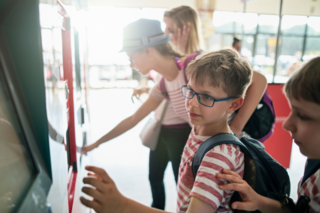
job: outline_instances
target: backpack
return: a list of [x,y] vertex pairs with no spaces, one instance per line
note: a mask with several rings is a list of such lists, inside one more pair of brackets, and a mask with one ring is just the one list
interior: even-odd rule
[[[185,82],[187,85],[188,81],[186,73],[186,69],[189,63],[194,60],[197,56],[201,54],[202,53],[194,53],[189,55],[188,55],[185,60],[183,64],[181,64],[178,61],[177,64],[179,65],[179,69],[183,71],[184,75]],[[166,99],[170,100],[167,90],[165,86],[165,82],[163,77],[161,77],[160,82],[160,89],[162,93],[165,97]]]
[[[221,133],[208,139],[200,145],[192,161],[192,172],[195,179],[197,172],[206,153],[214,147],[223,144],[231,144],[238,145],[244,154],[245,166],[243,179],[259,194],[279,201],[290,195],[290,180],[286,169],[282,166],[265,151],[262,143],[254,139],[246,137],[241,138],[240,140],[234,135],[226,133]],[[231,198],[231,204],[235,201],[242,201],[242,200],[238,192],[235,192]]]
[[[266,140],[273,134],[275,126],[275,112],[272,100],[266,90],[263,96],[252,115],[251,116],[244,127],[243,130],[253,138],[261,142],[263,142]],[[235,112],[237,113],[239,109]]]

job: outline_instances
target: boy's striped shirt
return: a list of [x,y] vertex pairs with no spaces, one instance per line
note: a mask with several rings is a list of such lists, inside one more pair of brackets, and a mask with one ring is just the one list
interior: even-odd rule
[[178,213],[186,212],[189,206],[191,198],[195,197],[207,203],[213,207],[216,212],[232,212],[229,205],[230,199],[234,191],[224,191],[217,188],[223,183],[227,182],[216,178],[216,173],[221,173],[222,169],[228,169],[237,172],[242,178],[244,171],[244,155],[236,145],[220,145],[215,147],[206,154],[200,166],[195,181],[192,172],[192,161],[195,154],[200,145],[209,137],[200,136],[194,135],[194,128],[191,133],[184,149],[180,166],[178,187],[177,210]]
[[298,198],[299,200],[300,196],[305,195],[310,198],[309,207],[311,212],[313,213],[320,212],[320,169],[318,169],[315,173],[308,178],[301,186],[301,184],[302,178],[299,182],[298,189]]

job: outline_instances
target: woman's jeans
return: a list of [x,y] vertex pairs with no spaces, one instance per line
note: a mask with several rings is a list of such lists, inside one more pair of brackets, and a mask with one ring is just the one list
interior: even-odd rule
[[156,148],[154,151],[150,151],[149,164],[149,179],[151,187],[153,201],[151,206],[155,208],[164,210],[165,206],[165,189],[163,180],[165,170],[169,161],[171,161],[176,184],[178,179],[179,167],[184,147],[187,141],[189,135],[191,131],[191,127],[181,128],[166,128],[162,127],[160,133],[158,143]]

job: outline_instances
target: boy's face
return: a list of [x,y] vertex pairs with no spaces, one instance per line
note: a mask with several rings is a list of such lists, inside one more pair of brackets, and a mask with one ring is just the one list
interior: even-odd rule
[[309,158],[314,159],[320,159],[320,105],[313,102],[306,101],[302,99],[298,100],[292,97],[288,98],[291,108],[291,112],[288,118],[283,124],[283,128],[290,132],[295,142],[299,147],[301,153]]
[[[227,121],[227,117],[228,113],[231,113],[235,109],[231,109],[236,99],[229,100],[227,101],[215,102],[213,107],[208,107],[203,105],[198,102],[197,95],[193,95],[195,96],[191,99],[186,99],[185,102],[186,107],[191,123],[198,126],[203,125],[209,125],[222,124],[226,125]],[[228,96],[224,90],[220,87],[214,87],[210,86],[208,82],[206,82],[202,85],[196,84],[194,80],[191,79],[188,84],[188,88],[192,89],[195,93],[205,94],[216,99],[228,98]]]

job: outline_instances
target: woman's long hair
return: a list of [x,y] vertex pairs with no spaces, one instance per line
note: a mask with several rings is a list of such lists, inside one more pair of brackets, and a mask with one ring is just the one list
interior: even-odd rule
[[165,18],[167,17],[172,19],[177,29],[178,28],[183,29],[183,26],[188,24],[186,23],[190,23],[190,30],[188,42],[184,53],[181,53],[187,55],[193,53],[198,52],[201,50],[200,37],[200,31],[199,29],[200,25],[197,12],[192,8],[188,6],[179,6],[181,7],[177,7],[165,12],[164,17]]

